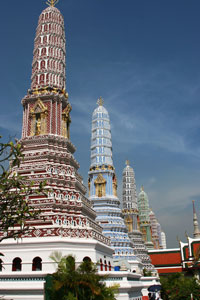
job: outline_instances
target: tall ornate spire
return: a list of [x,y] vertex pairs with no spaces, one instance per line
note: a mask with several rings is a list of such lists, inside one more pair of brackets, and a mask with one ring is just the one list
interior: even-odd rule
[[160,248],[160,242],[159,238],[161,233],[161,227],[157,220],[156,216],[155,215],[155,214],[152,209],[150,209],[149,218],[150,218],[151,230],[152,241],[154,245],[155,250]]
[[56,0],[48,0],[47,3],[49,6],[40,15],[36,33],[34,48],[34,52],[32,67],[31,88],[33,91],[50,86],[53,88],[57,88],[61,90],[65,89],[65,83],[66,79],[65,74],[65,41],[64,20],[62,15],[58,9],[54,7],[57,2]]
[[136,230],[137,228],[137,216],[138,212],[137,201],[137,196],[135,179],[135,175],[134,171],[132,167],[130,167],[130,163],[127,159],[126,161],[126,166],[123,171],[123,209],[126,210],[130,210],[135,212],[135,218],[132,230]]
[[143,234],[143,237],[145,241],[146,246],[148,249],[152,249],[153,247],[153,245],[151,235],[150,220],[149,213],[150,213],[148,196],[147,195],[144,191],[144,187],[142,185],[141,190],[141,191],[138,196],[138,205],[140,224],[140,228]]
[[[36,219],[31,218],[25,225],[29,230],[22,234],[20,242],[11,239],[8,248],[6,244],[3,248],[9,251],[5,255],[4,265],[11,266],[3,271],[8,274],[10,270],[28,270],[27,274],[33,271],[32,278],[36,270],[42,270],[45,274],[54,272],[53,265],[49,259],[50,255],[55,248],[62,251],[64,255],[74,254],[82,262],[87,254],[95,263],[100,260],[102,269],[104,260],[105,271],[112,269],[112,255],[113,251],[109,246],[111,241],[102,234],[102,227],[95,222],[96,214],[86,196],[86,188],[78,171],[79,165],[74,157],[75,147],[69,140],[70,106],[67,95],[63,89],[65,85],[65,45],[64,20],[59,10],[54,7],[56,1],[48,1],[50,5],[40,15],[36,34],[33,61],[32,88],[22,100],[23,108],[23,124],[22,137],[20,141],[23,157],[19,166],[12,171],[23,177],[24,184],[31,185],[33,192],[26,197],[27,203],[31,210],[41,211],[40,217]],[[23,288],[15,284],[11,293],[16,294],[21,290],[21,299],[33,299],[35,295],[28,297],[25,292],[32,289],[30,280],[25,280]],[[39,299],[43,299],[43,282],[37,287]],[[45,184],[44,191],[40,192],[39,186],[42,182]],[[17,224],[9,230],[15,230],[18,226]],[[0,237],[4,237],[4,232],[0,231]],[[8,299],[13,298],[9,293],[8,289]],[[26,254],[22,249],[27,248]],[[16,264],[14,257],[18,257]],[[35,257],[37,253],[41,257]]]
[[126,226],[127,226],[128,232],[129,237],[133,243],[134,251],[136,255],[140,258],[143,264],[146,269],[151,270],[153,269],[147,249],[144,243],[144,241],[142,237],[142,234],[139,229],[138,218],[137,194],[136,189],[135,174],[133,169],[130,165],[130,161],[126,160],[126,166],[123,171],[123,208],[122,212]]
[[192,203],[193,201],[193,228],[194,226],[193,237],[195,238],[199,238],[200,236],[200,232],[198,222],[197,216],[195,208],[195,202],[193,199]]
[[70,139],[70,116],[71,106],[68,100],[68,95],[65,91],[66,84],[65,67],[65,39],[64,20],[60,11],[53,6],[58,2],[54,0],[52,1],[48,0],[49,7],[42,11],[39,18],[34,45],[31,84],[31,89],[28,90],[28,93],[22,101],[24,108],[23,126],[22,137],[24,138],[29,136],[55,134]]
[[67,95],[63,89],[65,86],[65,42],[64,21],[63,17],[58,9],[53,6],[58,2],[54,0],[48,0],[49,7],[43,10],[39,18],[34,47],[33,59],[32,82],[32,88],[22,100],[24,110],[23,115],[23,127],[22,138],[20,142],[22,146],[24,158],[17,170],[18,174],[25,176],[26,180],[30,181],[34,180],[36,189],[39,183],[45,180],[48,187],[46,195],[36,194],[30,199],[31,206],[36,207],[41,211],[41,220],[34,220],[34,228],[28,236],[35,237],[53,237],[57,236],[68,237],[89,238],[100,241],[107,245],[109,244],[109,240],[102,234],[102,228],[95,223],[96,213],[91,209],[91,204],[86,197],[86,189],[83,184],[82,179],[78,172],[79,165],[73,155],[75,148],[71,142],[69,136],[70,112],[71,108]]
[[91,153],[91,162],[88,181],[90,199],[97,214],[96,220],[103,228],[104,235],[111,238],[111,245],[115,251],[114,256],[116,259],[120,258],[135,259],[134,252],[131,241],[130,241],[124,221],[121,215],[120,202],[117,196],[117,180],[113,163],[112,154],[112,149],[111,132],[109,115],[107,110],[103,105],[103,100],[101,96],[97,103],[98,107],[94,111],[92,117]]

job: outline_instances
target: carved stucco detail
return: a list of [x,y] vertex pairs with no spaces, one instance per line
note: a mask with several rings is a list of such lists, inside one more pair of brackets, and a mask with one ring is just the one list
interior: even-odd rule
[[71,121],[70,114],[71,109],[72,109],[70,104],[68,102],[68,104],[64,110],[63,109],[62,116],[62,135],[67,138],[70,138],[70,125]]
[[98,197],[102,197],[106,195],[106,181],[102,174],[100,173],[97,177],[95,181],[94,182],[96,189],[96,196]]
[[30,110],[31,124],[31,131],[30,135],[32,136],[36,135],[45,134],[47,133],[47,118],[48,112],[47,108],[44,104],[40,99],[38,99],[35,104],[33,108]]

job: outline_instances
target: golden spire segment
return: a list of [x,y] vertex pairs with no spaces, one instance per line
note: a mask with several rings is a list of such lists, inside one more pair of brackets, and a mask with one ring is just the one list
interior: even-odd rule
[[126,165],[129,166],[130,164],[129,160],[126,160]]
[[46,4],[53,7],[60,1],[58,0],[47,0]]
[[100,106],[103,106],[104,102],[103,98],[100,96],[101,97],[97,100],[97,104]]

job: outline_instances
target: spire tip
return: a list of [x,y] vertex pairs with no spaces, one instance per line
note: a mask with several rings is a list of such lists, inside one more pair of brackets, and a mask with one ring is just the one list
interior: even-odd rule
[[196,201],[192,200],[193,206],[193,213],[196,213],[195,206],[195,202]]
[[47,0],[46,4],[53,7],[60,1],[58,0]]
[[100,106],[103,106],[104,102],[103,98],[100,96],[101,97],[97,100],[97,104]]
[[125,162],[128,167],[130,165],[130,161],[129,160],[125,160],[127,161]]

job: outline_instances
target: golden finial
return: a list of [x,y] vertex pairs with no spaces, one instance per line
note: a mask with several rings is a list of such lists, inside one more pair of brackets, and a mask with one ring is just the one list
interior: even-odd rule
[[58,0],[47,0],[46,4],[53,7],[60,1]]
[[126,160],[126,165],[129,166],[130,164],[129,160]]
[[97,104],[100,106],[103,106],[104,102],[103,98],[100,96],[101,97],[97,100]]
[[142,185],[141,187],[141,191],[144,191],[144,186]]

